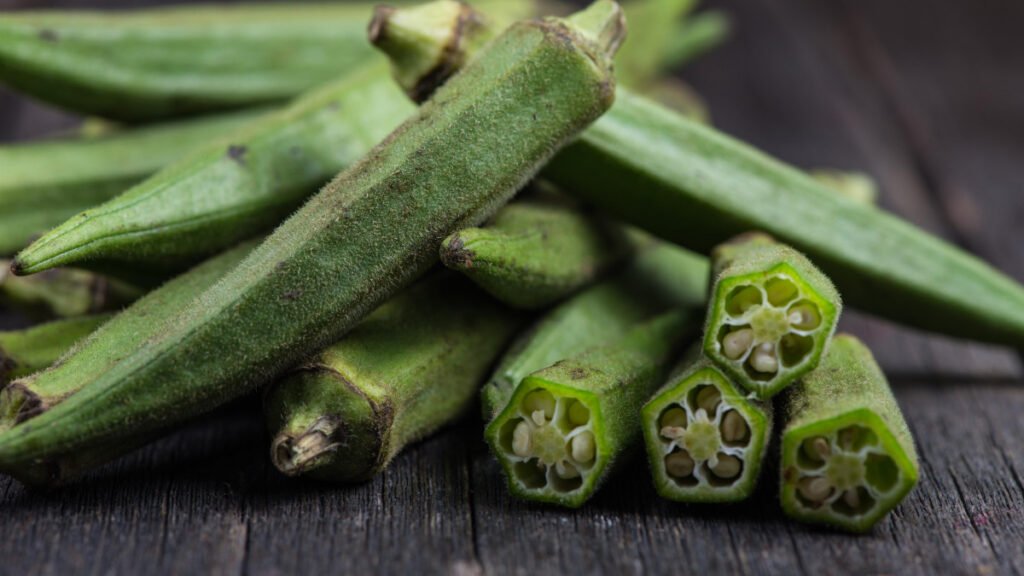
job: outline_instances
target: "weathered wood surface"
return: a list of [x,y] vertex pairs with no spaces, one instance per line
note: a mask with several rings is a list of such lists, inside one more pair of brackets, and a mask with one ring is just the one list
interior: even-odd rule
[[[68,488],[45,494],[29,492],[7,478],[0,481],[0,572],[13,574],[172,573],[586,573],[1024,573],[1024,374],[1019,356],[1009,351],[925,335],[852,313],[843,323],[869,341],[889,374],[921,448],[923,481],[902,506],[868,536],[854,537],[795,525],[781,517],[770,478],[750,504],[720,508],[678,506],[657,500],[641,463],[606,487],[592,504],[575,513],[526,505],[509,499],[497,466],[480,443],[480,425],[471,419],[407,452],[379,479],[359,487],[339,488],[283,479],[268,466],[266,439],[255,398],[230,406]],[[718,126],[798,165],[862,169],[880,180],[885,207],[988,258],[1018,280],[1024,280],[1024,116],[1024,38],[1019,33],[1024,5],[1010,0],[988,2],[848,0],[842,2],[751,0],[719,4],[736,19],[736,37],[728,46],[682,73],[708,99]],[[17,140],[68,127],[72,119],[0,90],[0,140]],[[0,326],[24,322],[10,313],[0,313]],[[0,7],[33,4],[0,0]]]

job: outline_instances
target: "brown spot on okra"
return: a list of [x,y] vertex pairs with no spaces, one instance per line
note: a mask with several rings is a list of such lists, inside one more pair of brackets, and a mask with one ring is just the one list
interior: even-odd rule
[[289,301],[295,301],[299,299],[303,294],[303,290],[299,289],[293,289],[287,291],[282,294],[282,299]]
[[575,368],[570,371],[570,377],[574,380],[579,380],[585,378],[587,375],[587,371],[582,368]]
[[60,40],[59,36],[55,30],[43,28],[38,31],[38,37],[42,40],[48,42],[54,43]]
[[443,243],[440,255],[440,259],[445,266],[454,269],[471,269],[473,266],[474,253],[470,250],[466,249],[465,243],[460,234],[456,233],[447,241]]
[[231,144],[227,150],[227,157],[243,166],[245,163],[245,156],[248,150],[246,146],[242,145],[237,145]]
[[9,421],[13,421],[17,424],[23,422],[41,414],[46,410],[46,406],[39,396],[20,382],[14,382],[9,384],[0,391],[0,405],[5,412],[4,418]]

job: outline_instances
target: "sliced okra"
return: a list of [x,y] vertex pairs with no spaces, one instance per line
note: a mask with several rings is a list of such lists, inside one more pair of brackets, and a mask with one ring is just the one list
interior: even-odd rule
[[615,342],[563,360],[524,379],[516,388],[509,402],[485,430],[485,438],[505,471],[510,491],[520,498],[578,508],[591,497],[603,482],[641,442],[641,429],[636,415],[645,399],[656,389],[667,371],[671,357],[682,346],[692,327],[685,311],[672,311],[636,326]]
[[787,421],[782,437],[781,498],[784,511],[793,518],[807,522],[825,524],[856,532],[867,531],[907,495],[918,479],[918,463],[912,437],[883,374],[868,349],[853,336],[836,335],[828,353],[818,368],[806,376],[786,394],[784,403]]
[[723,372],[705,359],[687,358],[668,381],[642,409],[641,420],[650,467],[656,489],[662,497],[683,502],[729,502],[748,498],[755,488],[771,429],[771,409],[753,400]]
[[704,353],[737,383],[763,400],[769,398],[817,366],[835,329],[841,309],[841,300],[833,285],[807,258],[790,248],[776,243],[765,235],[748,233],[720,246],[713,253],[712,266],[715,273],[705,329]]
[[111,314],[97,314],[57,320],[23,329],[0,332],[0,388],[4,387],[13,379],[28,375],[51,365],[81,339],[97,329],[110,318]]

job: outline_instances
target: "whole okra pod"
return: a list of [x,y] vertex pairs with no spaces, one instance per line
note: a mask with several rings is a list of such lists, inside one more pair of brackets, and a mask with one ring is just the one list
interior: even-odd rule
[[53,321],[23,329],[0,332],[0,387],[4,387],[13,379],[28,375],[51,365],[81,339],[97,329],[110,318],[110,314],[97,314]]
[[[752,230],[761,230],[805,253],[834,281],[849,305],[913,326],[965,338],[1024,347],[1024,287],[982,261],[890,214],[839,194],[817,180],[730,137],[619,87],[614,107],[546,166],[541,175],[571,194],[649,232],[699,252],[707,252],[728,238]],[[461,54],[452,61],[473,60]]]
[[622,271],[574,296],[546,313],[532,328],[517,339],[504,356],[482,392],[483,419],[490,421],[508,404],[516,387],[530,374],[589,349],[615,340],[635,325],[674,308],[699,306],[706,301],[709,270],[707,260],[687,251],[664,243],[656,242],[639,248],[637,254]]
[[143,294],[143,290],[126,282],[88,271],[69,268],[49,270],[42,274],[25,278],[10,274],[10,261],[0,260],[0,303],[39,318],[72,317],[120,309]]
[[676,369],[666,383],[641,409],[641,420],[650,468],[656,490],[662,497],[682,502],[730,502],[742,500],[750,496],[755,488],[771,430],[771,408],[754,401],[725,373],[703,358],[690,355]]
[[136,129],[127,129],[100,136],[61,139],[0,146],[0,256],[10,256],[28,245],[32,240],[81,211],[91,208],[121,193],[191,150],[231,132],[265,112],[257,109]]
[[87,386],[25,426],[18,426],[0,435],[0,469],[14,474],[84,448],[116,445],[126,438],[164,428],[243,394],[338,339],[368,313],[437,263],[439,243],[449,234],[489,218],[558,149],[610,106],[615,89],[609,61],[624,32],[620,11],[615,3],[603,0],[570,18],[523,22],[513,26],[368,155],[338,177],[283,224],[231,272],[195,299],[178,317],[159,325],[159,335],[128,355]]
[[826,349],[837,324],[842,305],[839,295],[830,281],[805,257],[789,247],[778,244],[766,235],[753,233],[740,236],[716,248],[712,256],[712,267],[715,278],[711,293],[704,333],[704,353],[737,383],[763,400],[771,397],[817,366]]
[[666,313],[631,329],[617,341],[560,361],[527,377],[515,389],[510,401],[485,430],[485,438],[504,469],[511,492],[520,498],[578,508],[589,499],[612,472],[624,464],[629,453],[641,444],[641,427],[637,416],[641,406],[663,380],[673,354],[678,351],[693,328],[687,311],[679,310]]
[[[198,294],[210,287],[241,261],[255,246],[254,241],[236,247],[193,268],[152,291],[102,325],[88,337],[82,340],[49,369],[15,381],[0,392],[0,429],[8,428],[38,415],[50,409],[101,376],[123,358],[141,349],[161,334],[162,326],[182,314],[191,304]],[[63,477],[58,463],[54,467],[57,478]]]
[[912,436],[884,375],[867,347],[851,335],[836,335],[828,354],[820,366],[788,391],[784,399],[786,423],[782,438],[781,501],[786,514],[801,521],[826,524],[857,532],[867,531],[907,495],[918,480],[918,462]]
[[601,215],[588,213],[570,205],[549,202],[521,201],[506,206],[484,227],[463,229],[450,236],[441,244],[440,257],[445,266],[461,272],[498,299],[515,308],[533,309],[547,306],[566,297],[592,282],[631,254],[632,248],[625,229]]
[[270,457],[278,470],[289,475],[307,475],[321,480],[346,482],[367,480],[383,470],[405,446],[423,438],[462,415],[478,396],[479,387],[492,363],[519,324],[520,317],[475,288],[468,280],[448,271],[427,277],[382,305],[342,339],[283,376],[265,395],[265,414],[273,440]]

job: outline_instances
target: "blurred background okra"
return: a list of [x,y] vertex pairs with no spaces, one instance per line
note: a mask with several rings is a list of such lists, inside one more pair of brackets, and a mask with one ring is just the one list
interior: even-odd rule
[[94,331],[110,318],[111,314],[96,314],[56,320],[23,329],[0,332],[0,387],[5,386],[13,379],[28,375],[51,365],[81,339]]
[[116,310],[140,297],[145,290],[131,283],[89,271],[69,268],[49,270],[44,273],[28,277],[21,277],[11,274],[9,261],[0,260],[0,304],[33,317],[45,319],[78,316]]

